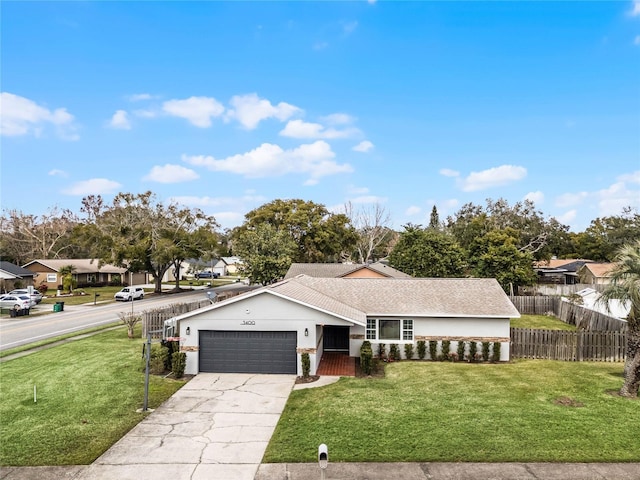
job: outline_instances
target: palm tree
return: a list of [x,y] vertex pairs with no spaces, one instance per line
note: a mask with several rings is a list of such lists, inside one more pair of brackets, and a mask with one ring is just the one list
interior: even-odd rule
[[630,307],[629,313],[626,319],[628,324],[628,336],[624,374],[624,384],[619,392],[621,396],[637,397],[640,384],[640,239],[633,244],[625,245],[618,250],[615,260],[616,265],[610,275],[611,282],[606,288],[598,300],[603,303],[609,308],[609,300],[617,299]]
[[75,266],[71,264],[64,266],[60,267],[58,271],[61,276],[63,287],[69,291],[69,293],[72,293],[74,286],[75,281],[73,275],[76,270]]

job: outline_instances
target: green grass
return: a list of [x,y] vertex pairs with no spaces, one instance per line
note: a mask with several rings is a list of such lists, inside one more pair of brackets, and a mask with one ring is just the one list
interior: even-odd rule
[[[128,340],[125,330],[117,329],[9,361],[0,364],[0,465],[56,465],[89,464],[147,415],[135,412],[143,404],[144,374],[141,370],[142,339]],[[156,407],[178,390],[185,382],[151,376],[148,408]],[[34,403],[34,384],[37,388],[37,403]]]
[[[265,462],[314,462],[318,444],[327,443],[331,460],[338,462],[422,462],[433,461],[456,462],[615,462],[640,461],[640,401],[621,398],[607,392],[621,387],[622,364],[537,361],[528,360],[504,364],[476,364],[441,362],[403,362],[387,365],[385,378],[375,379],[346,378],[326,387],[293,391],[265,454]],[[569,397],[584,406],[562,406],[554,402],[561,397]]]
[[116,326],[121,326],[124,330],[126,327],[120,321],[112,323],[98,326],[73,332],[67,334],[54,337],[35,342],[10,349],[5,350],[0,352],[0,358],[2,358],[26,351],[49,345],[71,338],[93,333],[112,328]]
[[[54,304],[59,301],[64,301],[66,305],[78,305],[82,304],[93,303],[94,299],[98,302],[104,303],[105,301],[114,302],[114,294],[124,288],[120,286],[106,286],[104,287],[91,287],[74,289],[74,296],[66,296],[56,297],[56,293],[55,289],[49,289],[46,294],[47,298],[43,298],[41,304]],[[93,296],[96,292],[100,296],[96,297]],[[85,295],[79,293],[84,291]]]
[[576,327],[566,323],[553,316],[541,315],[529,315],[523,314],[519,319],[511,319],[511,327],[516,328],[548,329],[557,330],[576,331]]

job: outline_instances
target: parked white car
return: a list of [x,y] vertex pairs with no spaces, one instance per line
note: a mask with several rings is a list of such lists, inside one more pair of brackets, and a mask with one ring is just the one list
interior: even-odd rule
[[31,294],[30,294],[28,289],[24,288],[26,289],[16,289],[9,292],[8,294],[13,295],[25,295],[29,297],[37,304],[41,302],[43,298],[43,295],[37,289],[33,289]]
[[28,295],[18,295],[6,294],[0,297],[0,307],[5,309],[24,310],[29,309],[36,304]]
[[141,287],[125,287],[114,295],[115,301],[131,301],[144,298],[144,289]]

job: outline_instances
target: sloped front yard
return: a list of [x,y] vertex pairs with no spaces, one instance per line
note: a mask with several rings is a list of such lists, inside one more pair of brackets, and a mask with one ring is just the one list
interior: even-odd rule
[[[140,370],[143,341],[139,338],[129,341],[124,327],[42,351],[0,364],[0,465],[58,465],[90,463],[147,415],[135,412],[143,403],[144,375]],[[155,408],[181,387],[185,382],[152,376],[150,380],[149,408]],[[34,402],[34,385],[37,395]]]
[[474,364],[439,362],[403,362],[387,365],[384,379],[344,378],[335,384],[321,388],[293,391],[265,455],[265,462],[314,462],[319,443],[327,443],[331,461],[342,462],[454,461],[483,462],[596,462],[639,461],[638,439],[640,435],[640,401],[621,398],[611,394],[621,386],[622,364],[537,361],[528,360],[505,364]]

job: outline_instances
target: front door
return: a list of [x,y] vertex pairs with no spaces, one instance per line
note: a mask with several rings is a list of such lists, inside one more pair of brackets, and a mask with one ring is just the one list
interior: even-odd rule
[[323,326],[323,351],[342,351],[349,352],[349,327],[343,326]]

